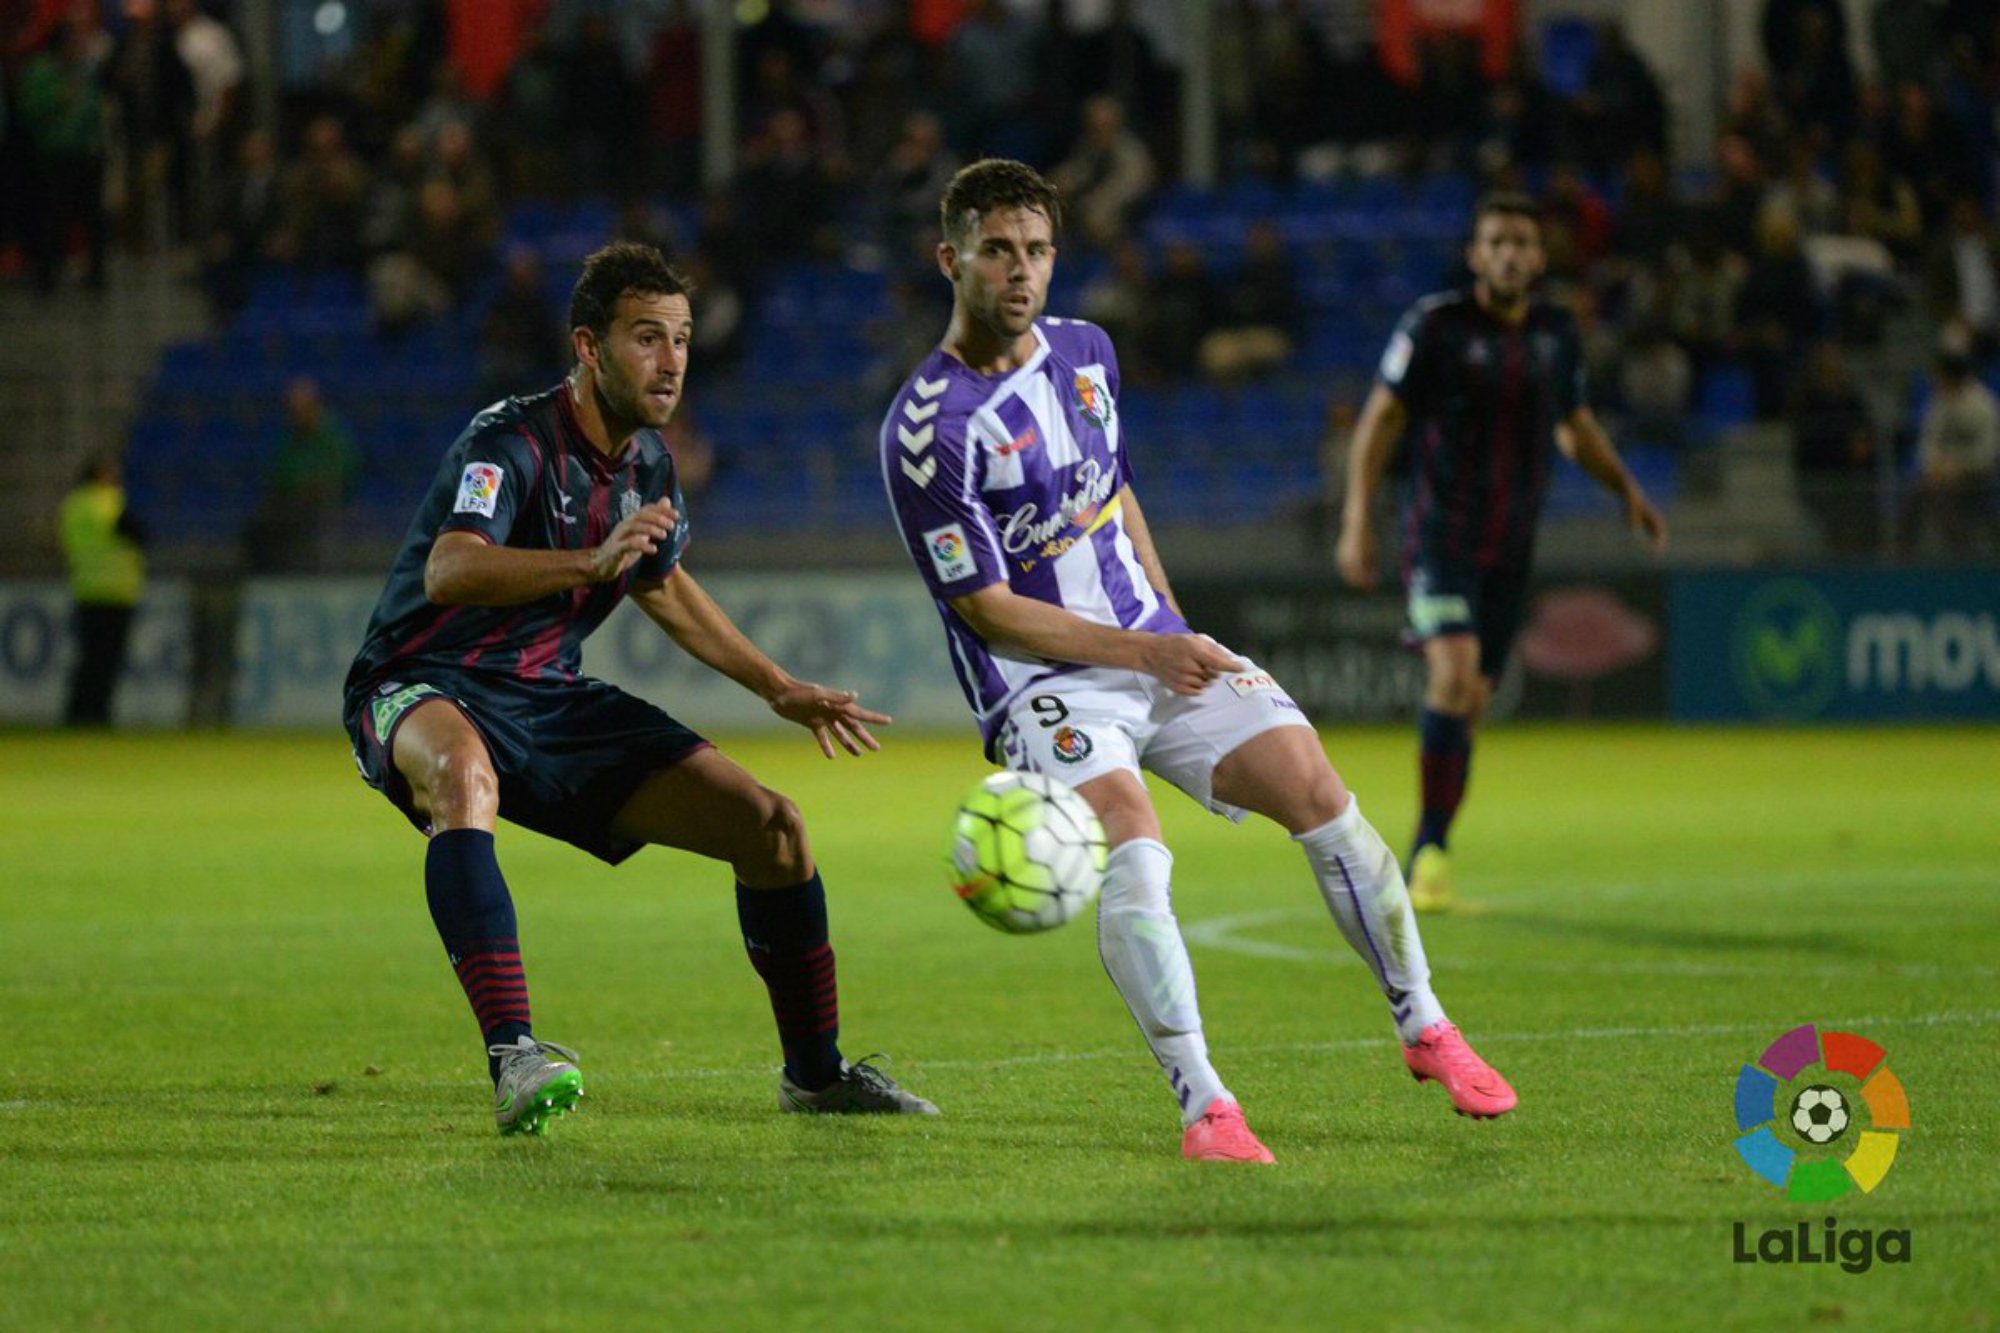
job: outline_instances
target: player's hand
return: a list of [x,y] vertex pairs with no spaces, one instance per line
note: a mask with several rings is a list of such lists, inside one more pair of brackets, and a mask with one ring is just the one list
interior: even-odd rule
[[1171,633],[1154,635],[1145,653],[1145,670],[1163,681],[1176,693],[1187,695],[1198,694],[1223,673],[1244,669],[1245,664],[1205,635],[1186,633]]
[[1642,492],[1635,488],[1626,499],[1627,522],[1632,531],[1646,541],[1653,554],[1663,554],[1668,542],[1668,526],[1663,514]]
[[794,681],[770,699],[770,706],[775,713],[812,731],[824,756],[832,760],[836,742],[851,755],[861,755],[862,749],[879,750],[880,746],[864,724],[888,725],[892,717],[859,705],[857,691],[840,690],[808,682]]
[[590,577],[592,582],[601,583],[614,581],[643,556],[657,553],[660,542],[669,539],[679,518],[669,499],[663,498],[642,506],[615,526],[602,544],[590,552]]
[[1379,575],[1378,552],[1372,526],[1366,523],[1347,522],[1343,526],[1336,549],[1336,562],[1338,571],[1343,580],[1354,588],[1366,591],[1375,588]]

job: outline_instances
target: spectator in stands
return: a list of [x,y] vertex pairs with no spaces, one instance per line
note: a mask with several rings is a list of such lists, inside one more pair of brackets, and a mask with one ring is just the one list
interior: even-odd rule
[[1694,369],[1690,355],[1674,341],[1664,322],[1650,322],[1636,327],[1627,341],[1618,365],[1617,385],[1624,410],[1626,434],[1636,441],[1678,449],[1685,442],[1686,416],[1692,392]]
[[1865,559],[1875,554],[1880,536],[1876,499],[1876,430],[1865,402],[1851,376],[1839,343],[1829,339],[1815,345],[1789,409],[1795,479],[1800,501],[1819,526],[1826,550],[1840,559]]
[[965,17],[949,37],[944,98],[953,148],[963,157],[1001,156],[1033,161],[1043,154],[1032,102],[1038,77],[1041,36],[1037,23],[998,0],[967,0]]
[[227,315],[241,308],[248,298],[250,279],[257,265],[269,258],[271,245],[280,225],[282,202],[280,174],[271,138],[259,129],[245,133],[237,146],[235,164],[221,184],[204,257],[203,283],[216,312]]
[[1733,133],[1722,136],[1717,145],[1717,182],[1707,208],[1719,227],[1722,244],[1736,253],[1749,256],[1758,246],[1758,226],[1767,180],[1765,160],[1750,140],[1742,135]]
[[1769,79],[1760,68],[1746,67],[1738,71],[1732,84],[1725,111],[1723,130],[1725,135],[1741,138],[1758,158],[1769,160],[1781,152],[1789,137],[1789,130],[1784,113],[1772,98]]
[[781,109],[770,115],[762,132],[747,143],[737,187],[743,214],[758,253],[765,260],[830,254],[836,245],[830,219],[831,187],[813,145],[805,119],[796,109]]
[[1218,308],[1215,292],[1201,249],[1187,240],[1175,240],[1166,247],[1163,269],[1154,281],[1140,334],[1146,362],[1171,380],[1184,380],[1195,372],[1199,346]]
[[1773,210],[1759,222],[1759,250],[1736,296],[1734,348],[1748,363],[1754,382],[1758,417],[1767,419],[1778,416],[1783,410],[1790,378],[1801,352],[1816,336],[1822,313],[1814,276],[1803,254],[1798,224],[1787,212]]
[[1611,226],[1610,253],[1629,264],[1658,264],[1664,262],[1675,243],[1685,238],[1688,219],[1662,155],[1650,150],[1640,150],[1624,166],[1624,197]]
[[246,66],[241,47],[230,27],[203,10],[196,0],[166,0],[166,13],[178,57],[191,76],[194,98],[191,126],[193,226],[201,234],[210,226],[237,134]]
[[26,61],[20,71],[17,107],[19,131],[27,146],[27,172],[39,198],[27,211],[26,248],[35,287],[45,297],[53,292],[74,232],[84,232],[88,258],[87,284],[100,292],[105,284],[106,227],[102,189],[106,148],[106,107],[92,46],[96,31],[80,11],[59,27],[49,46]]
[[491,239],[466,212],[455,188],[445,181],[431,178],[420,187],[414,224],[392,249],[371,262],[368,273],[371,306],[379,328],[393,334],[445,316],[460,304],[475,278],[486,268],[491,252]]
[[482,400],[493,401],[517,391],[520,385],[543,382],[560,373],[568,365],[568,338],[549,300],[545,274],[539,254],[530,246],[517,245],[507,254],[502,289],[482,321],[478,349],[478,373]]
[[1813,139],[1796,139],[1788,148],[1785,173],[1770,182],[1764,193],[1763,210],[1786,210],[1806,238],[1826,235],[1839,231],[1840,201],[1834,186],[1820,174]]
[[1573,145],[1584,162],[1595,172],[1608,172],[1641,151],[1662,154],[1666,151],[1667,106],[1657,79],[1627,37],[1623,24],[1614,17],[1597,23],[1595,52],[1584,88],[1574,104],[1575,123]]
[[691,347],[703,365],[719,375],[735,369],[745,355],[750,316],[749,303],[734,275],[717,263],[709,249],[699,248],[686,255],[683,269],[700,301],[701,318],[695,323]]
[[1838,200],[1840,229],[1847,234],[1877,241],[1899,262],[1907,262],[1919,253],[1923,238],[1923,221],[1915,192],[1907,180],[1889,172],[1876,145],[1866,139],[1855,139],[1846,146]]
[[1972,557],[1977,547],[2000,537],[2000,491],[1996,491],[1996,475],[2000,475],[2000,408],[1992,391],[1976,376],[1974,361],[1962,338],[1948,344],[1937,360],[1931,400],[1921,422],[1918,446],[1918,472],[1904,506],[1897,545],[1906,558],[1920,548],[1923,528],[1934,526],[1947,553],[1961,559]]
[[1909,180],[1917,193],[1927,227],[1935,227],[1944,221],[1955,197],[1965,192],[1977,195],[1982,182],[1981,167],[1966,138],[1950,118],[1939,114],[1933,95],[1925,85],[1911,83],[1897,89],[1889,122],[1880,134],[1883,151],[1891,170]]
[[1610,252],[1613,232],[1612,211],[1575,162],[1558,162],[1550,178],[1549,196],[1545,203],[1542,232],[1548,274],[1555,279],[1577,279],[1591,275]]
[[363,225],[370,196],[371,178],[366,166],[347,144],[345,130],[337,117],[323,114],[308,124],[301,157],[288,170],[285,183],[285,220],[274,242],[280,257],[309,268],[356,265],[362,257]]
[[564,84],[566,60],[544,23],[533,30],[510,67],[492,108],[491,141],[500,153],[501,169],[511,196],[518,198],[561,194],[572,188],[568,161],[563,151],[563,136],[570,103]]
[[107,68],[108,84],[118,104],[124,200],[123,230],[134,250],[145,254],[192,236],[187,196],[196,96],[193,78],[152,0],[133,0],[125,6],[126,23]]
[[473,233],[491,241],[498,236],[502,219],[499,195],[494,173],[478,149],[471,123],[464,121],[447,121],[432,139],[428,175],[452,185],[465,212],[468,226]]
[[1243,267],[1221,288],[1212,327],[1201,339],[1197,355],[1204,376],[1225,384],[1235,384],[1249,377],[1276,369],[1290,360],[1299,335],[1301,308],[1298,296],[1299,277],[1276,222],[1266,219],[1254,223],[1246,236]]
[[87,464],[77,486],[64,498],[59,511],[59,537],[68,567],[74,606],[75,647],[64,717],[67,726],[104,726],[110,724],[114,694],[124,664],[129,634],[145,584],[144,534],[129,506],[123,487],[121,463],[114,457],[101,457]]
[[359,478],[361,457],[348,426],[324,404],[317,381],[303,376],[290,381],[284,399],[285,425],[264,480],[262,497],[244,532],[246,563],[257,574],[315,572],[325,567],[325,547],[331,526]]
[[375,256],[395,249],[415,228],[420,190],[430,170],[429,154],[422,132],[413,124],[398,128],[388,144],[386,160],[372,179],[362,232],[362,247],[368,255]]
[[1061,193],[1079,234],[1092,248],[1108,248],[1126,231],[1134,210],[1153,187],[1156,173],[1151,151],[1127,126],[1124,107],[1111,95],[1097,95],[1084,102],[1081,133],[1067,157],[1051,172],[1049,180]]
[[[1793,11],[1789,40],[1784,41],[1773,58],[1777,98],[1787,115],[1795,140],[1822,138],[1835,143],[1844,141],[1852,131],[1856,120],[1857,84],[1847,54],[1840,0],[1810,0]],[[1778,0],[1773,9],[1780,7],[1785,0]]]
[[1939,7],[1934,0],[1875,0],[1870,17],[1872,41],[1881,80],[1891,87],[1909,83],[1928,83],[1936,77],[1940,60]]
[[[867,197],[876,214],[875,238],[892,265],[908,263],[921,251],[931,249],[920,242],[930,237],[933,244],[937,229],[936,201],[961,164],[946,142],[942,122],[929,111],[910,112],[903,124],[902,133],[875,174]],[[927,275],[936,261],[923,265]]]
[[1960,196],[1951,207],[1946,231],[1933,241],[1926,262],[1926,284],[1933,316],[1942,324],[1955,323],[1972,332],[1975,352],[1991,353],[2000,334],[2000,236],[1976,197]]
[[1144,383],[1151,375],[1145,360],[1143,327],[1148,317],[1152,297],[1144,244],[1135,237],[1126,236],[1112,248],[1109,265],[1086,284],[1080,296],[1078,308],[1083,317],[1103,327],[1116,346],[1131,349],[1122,370],[1125,378]]
[[1727,355],[1735,328],[1739,294],[1745,278],[1745,262],[1726,247],[1718,224],[1712,219],[1695,219],[1684,242],[1671,250],[1665,280],[1664,309],[1674,336],[1694,360],[1699,371]]
[[557,153],[567,164],[577,188],[586,193],[609,194],[624,188],[623,165],[632,161],[631,152],[645,123],[643,93],[629,71],[610,16],[593,8],[579,22],[573,43],[565,58],[561,85],[565,98],[563,127],[566,138]]

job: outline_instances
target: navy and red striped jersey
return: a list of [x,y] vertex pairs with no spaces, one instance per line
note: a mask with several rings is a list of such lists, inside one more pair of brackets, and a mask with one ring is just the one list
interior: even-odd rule
[[[634,580],[664,579],[675,569],[688,540],[689,523],[670,453],[655,430],[640,430],[614,459],[593,448],[580,428],[567,382],[539,395],[504,399],[477,414],[448,451],[405,538],[348,678],[347,690],[385,678],[412,675],[411,667],[432,664],[495,672],[522,679],[571,680],[581,675],[581,642],[605,620]],[[671,538],[615,581],[582,586],[528,603],[494,606],[436,606],[425,596],[424,569],[433,544],[442,532],[469,531],[495,544],[531,549],[585,549],[602,543],[622,517],[661,497],[670,497],[680,517]]]
[[1482,308],[1469,290],[1427,296],[1406,312],[1384,355],[1378,377],[1408,410],[1409,491],[1405,511],[1406,560],[1489,566],[1527,556],[1555,457],[1555,426],[1588,402],[1580,338],[1569,311],[1533,300],[1523,321],[1513,325]]

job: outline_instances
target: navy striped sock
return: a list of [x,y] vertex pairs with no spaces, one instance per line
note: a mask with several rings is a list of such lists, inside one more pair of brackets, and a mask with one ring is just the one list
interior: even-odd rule
[[813,1091],[834,1083],[840,1076],[841,1058],[838,1046],[838,1009],[835,958],[830,943],[823,883],[817,873],[802,884],[780,889],[751,889],[738,882],[736,892],[739,920],[750,961],[767,986],[784,1054],[786,1075],[798,1087]]
[[1428,845],[1445,846],[1451,824],[1464,796],[1469,777],[1471,746],[1470,727],[1465,717],[1424,709],[1420,723],[1420,767],[1422,812],[1411,856]]
[[[530,1003],[520,951],[514,907],[494,854],[494,835],[481,829],[454,829],[433,836],[426,856],[426,894],[435,926],[470,1003],[486,1045],[508,1045],[531,1033]],[[489,1073],[497,1073],[497,1061],[488,1056]]]

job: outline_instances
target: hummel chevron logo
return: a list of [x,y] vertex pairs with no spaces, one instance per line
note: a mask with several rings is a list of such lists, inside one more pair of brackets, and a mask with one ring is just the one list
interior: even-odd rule
[[933,380],[916,379],[913,386],[918,396],[924,399],[930,399],[935,398],[942,394],[948,385],[948,378],[941,376]]
[[936,415],[942,405],[938,402],[931,402],[927,404],[920,405],[914,401],[906,401],[903,414],[911,421],[915,423],[921,423]]
[[903,473],[920,486],[927,486],[935,475],[937,464],[936,458],[926,459],[919,465],[906,458],[900,460]]
[[914,432],[899,423],[897,427],[898,438],[904,447],[914,454],[920,454],[929,447],[934,438],[935,426],[927,424]]

